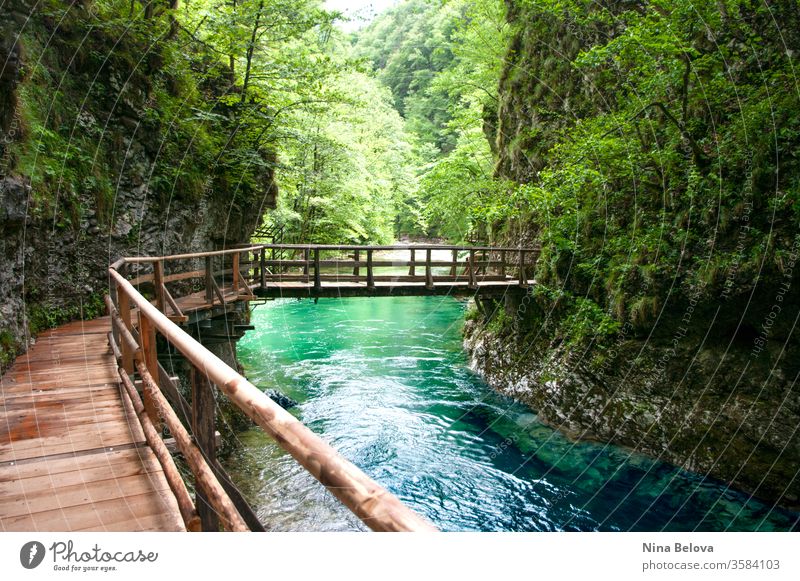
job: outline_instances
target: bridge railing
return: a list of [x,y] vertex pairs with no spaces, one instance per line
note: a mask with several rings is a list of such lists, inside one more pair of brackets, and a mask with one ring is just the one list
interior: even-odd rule
[[[522,286],[528,285],[540,252],[539,247],[529,248],[466,247],[441,245],[410,245],[374,246],[336,245],[265,245],[256,252],[251,265],[254,269],[253,279],[264,289],[271,283],[304,282],[319,290],[325,282],[342,283],[364,283],[368,289],[382,283],[407,283],[423,285],[431,289],[437,283],[466,284],[468,288],[475,288],[482,282],[516,281]],[[269,258],[267,253],[281,258]]]
[[[146,438],[161,464],[170,487],[174,494],[188,530],[215,530],[215,514],[225,530],[239,531],[251,529],[215,472],[212,455],[214,436],[214,398],[210,385],[214,385],[371,529],[379,531],[435,531],[429,522],[404,505],[397,498],[367,476],[245,378],[204,347],[164,313],[167,305],[175,302],[165,296],[167,283],[203,277],[207,289],[225,303],[228,299],[214,278],[218,273],[207,261],[230,259],[230,281],[233,293],[245,292],[246,278],[241,269],[241,257],[256,250],[260,259],[265,249],[261,246],[214,252],[174,256],[121,259],[109,267],[110,293],[106,300],[113,324],[109,339],[118,362],[123,391],[139,417]],[[165,390],[172,389],[159,368],[156,349],[156,335],[161,336],[190,363],[192,384],[192,435],[184,425],[163,394]],[[162,424],[166,424],[193,473],[201,501],[195,505],[160,435]],[[164,262],[185,260],[206,262],[204,271],[170,274],[164,273]],[[130,266],[149,264],[153,270],[129,280],[122,274]],[[153,286],[156,296],[154,305],[135,287],[147,283]],[[144,398],[139,398],[136,386],[137,374]],[[207,504],[213,511],[200,510]]]
[[303,283],[318,291],[326,284],[356,283],[372,289],[379,285],[415,285],[429,289],[437,285],[462,285],[468,289],[475,289],[484,283],[503,282],[524,287],[529,285],[540,253],[540,248],[467,247],[442,245],[417,245],[366,246],[346,245],[288,245],[262,244],[220,251],[157,257],[127,258],[115,265],[120,271],[131,271],[134,276],[128,280],[141,293],[154,300],[157,308],[175,322],[184,323],[188,320],[173,294],[202,291],[206,306],[225,306],[234,301],[254,299],[256,288],[265,289],[285,283]]

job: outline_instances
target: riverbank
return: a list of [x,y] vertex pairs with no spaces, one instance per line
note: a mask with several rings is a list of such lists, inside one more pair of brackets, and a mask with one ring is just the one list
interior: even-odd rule
[[743,374],[738,349],[695,343],[692,336],[674,347],[657,338],[639,339],[624,329],[602,358],[586,359],[583,352],[545,343],[534,328],[523,337],[511,328],[474,321],[467,322],[464,345],[469,355],[470,367],[498,392],[516,399],[535,410],[541,420],[576,441],[597,441],[621,445],[710,478],[717,479],[769,503],[796,510],[800,504],[800,480],[796,477],[800,447],[798,436],[798,397],[793,394],[790,369],[771,369],[756,361]]

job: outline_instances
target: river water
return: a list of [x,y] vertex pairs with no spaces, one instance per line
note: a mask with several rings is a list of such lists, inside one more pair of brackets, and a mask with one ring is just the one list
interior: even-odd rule
[[[797,530],[799,515],[747,497],[718,483],[616,446],[571,441],[538,421],[536,415],[528,408],[494,392],[468,368],[461,341],[465,304],[451,298],[407,297],[304,300],[279,300],[256,308],[251,319],[256,328],[238,343],[238,353],[249,380],[260,387],[277,389],[300,403],[292,413],[368,474],[440,528],[447,531],[664,530]],[[258,428],[240,434],[241,444],[225,465],[251,501],[269,530],[326,531],[364,529],[360,522]]]

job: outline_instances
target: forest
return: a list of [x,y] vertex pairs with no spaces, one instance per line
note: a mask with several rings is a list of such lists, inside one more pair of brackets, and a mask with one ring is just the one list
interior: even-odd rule
[[800,8],[795,0],[402,0],[354,31],[340,26],[347,19],[318,0],[86,0],[7,0],[0,5],[0,221],[7,266],[0,275],[0,360],[4,369],[38,332],[72,319],[102,314],[106,266],[118,256],[216,249],[243,243],[387,244],[404,241],[541,247],[533,288],[521,301],[500,301],[467,311],[466,343],[475,367],[496,389],[515,396],[572,437],[620,442],[790,506],[800,504],[800,488],[792,467],[800,455],[800,402],[793,388],[800,366],[800,348],[795,329],[800,311],[800,156]]

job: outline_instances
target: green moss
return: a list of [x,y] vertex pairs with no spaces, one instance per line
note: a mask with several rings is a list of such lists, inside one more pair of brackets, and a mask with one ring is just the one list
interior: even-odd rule
[[4,372],[7,367],[13,360],[16,357],[19,346],[11,333],[6,330],[0,331],[0,373]]
[[103,315],[105,311],[105,307],[103,295],[99,293],[94,293],[84,297],[78,305],[60,306],[49,305],[43,302],[29,304],[27,311],[27,317],[30,335],[35,335],[45,330],[54,328],[73,320],[90,320]]

